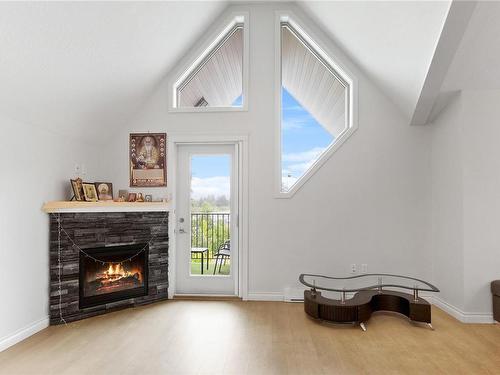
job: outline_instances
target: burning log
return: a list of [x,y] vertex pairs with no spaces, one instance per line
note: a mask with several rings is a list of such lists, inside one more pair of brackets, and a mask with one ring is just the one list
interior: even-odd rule
[[110,264],[100,272],[99,272],[91,279],[87,281],[87,288],[91,291],[95,291],[89,293],[95,293],[99,294],[112,292],[124,289],[133,288],[141,284],[143,279],[142,274],[139,269],[125,270],[122,264]]

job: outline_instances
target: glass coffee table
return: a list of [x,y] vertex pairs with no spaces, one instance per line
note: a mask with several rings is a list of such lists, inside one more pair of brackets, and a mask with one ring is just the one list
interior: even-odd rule
[[[427,301],[419,296],[419,292],[439,292],[438,288],[425,281],[410,277],[388,274],[366,274],[343,278],[309,274],[300,274],[299,281],[311,290],[304,290],[304,304],[305,312],[311,317],[318,320],[339,323],[358,323],[362,329],[366,331],[365,323],[374,311],[390,311],[399,313],[408,317],[411,321],[425,323],[432,329],[431,318],[431,306]],[[321,295],[321,291],[339,293],[339,299],[328,298]],[[400,290],[412,291],[411,294]]]

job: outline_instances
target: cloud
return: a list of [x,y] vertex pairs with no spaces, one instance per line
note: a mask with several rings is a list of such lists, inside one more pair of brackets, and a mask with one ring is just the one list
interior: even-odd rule
[[311,124],[315,121],[312,117],[307,114],[299,114],[297,113],[292,116],[288,115],[289,116],[283,116],[282,123],[282,130],[302,130],[311,126]]
[[210,195],[216,196],[225,196],[228,200],[230,197],[230,176],[215,176],[213,177],[202,178],[196,177],[192,177],[191,182],[191,197],[194,199],[198,199],[206,197]]
[[291,105],[289,106],[285,106],[281,109],[284,111],[298,111],[305,112],[307,113],[303,107],[299,105]]
[[314,159],[307,162],[302,163],[290,164],[288,167],[292,175],[298,175],[300,176],[306,172],[312,165],[315,161],[317,159]]
[[304,129],[304,122],[300,121],[295,121],[297,120],[292,121],[288,120],[284,120],[282,123],[281,128],[282,126],[282,130],[289,130],[287,131],[294,130],[301,130],[303,127]]
[[297,179],[297,178],[294,177],[284,176],[282,178],[282,191],[287,191],[296,183]]
[[291,153],[284,154],[282,157],[282,160],[284,164],[282,171],[282,180],[284,186],[290,186],[294,184],[298,177],[302,176],[314,163],[324,151],[326,149],[322,147],[317,147],[303,152]]
[[293,153],[287,153],[282,156],[282,161],[285,162],[308,162],[316,160],[324,151],[326,149],[323,147],[316,147],[309,150],[301,152]]

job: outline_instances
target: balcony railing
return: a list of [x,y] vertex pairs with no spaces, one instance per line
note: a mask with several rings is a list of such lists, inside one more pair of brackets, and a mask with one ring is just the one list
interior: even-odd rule
[[[230,239],[230,213],[221,213],[215,212],[211,213],[191,213],[191,248],[208,248],[208,259],[210,263],[214,258],[214,254],[216,254],[219,246]],[[191,256],[192,259],[198,259],[197,255],[193,254]]]

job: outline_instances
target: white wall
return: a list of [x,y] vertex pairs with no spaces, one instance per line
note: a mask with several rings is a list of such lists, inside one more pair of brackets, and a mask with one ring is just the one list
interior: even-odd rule
[[[349,66],[359,78],[359,129],[303,187],[292,199],[277,199],[273,197],[274,151],[277,146],[274,129],[274,35],[275,9],[284,9],[284,5],[261,5],[240,8],[250,10],[250,79],[248,112],[214,113],[169,113],[167,109],[168,76],[137,116],[117,135],[114,143],[110,144],[107,169],[116,187],[128,187],[127,149],[129,132],[144,131],[157,131],[194,133],[239,132],[249,133],[249,183],[250,199],[249,290],[251,296],[282,295],[285,287],[298,285],[297,278],[301,272],[315,272],[336,275],[348,274],[350,263],[367,263],[370,272],[390,272],[430,278],[431,270],[428,245],[430,236],[430,152],[429,133],[426,128],[410,127],[390,101],[354,66]],[[334,48],[332,42],[313,25],[312,29],[322,42]],[[165,189],[152,191],[158,198],[166,194]]]
[[439,298],[462,311],[464,307],[464,285],[463,210],[463,167],[461,118],[462,108],[462,97],[458,94],[431,126],[432,136],[432,155],[431,159],[432,173],[432,250],[433,280],[440,290]]
[[433,278],[441,288],[440,299],[455,308],[459,318],[466,321],[486,322],[491,321],[492,308],[490,282],[500,277],[500,233],[497,226],[500,221],[500,149],[498,145],[500,130],[497,123],[500,116],[500,90],[462,90],[453,101],[436,120],[432,127],[432,198],[433,228],[432,232]]
[[0,293],[2,300],[0,304],[0,350],[39,330],[48,324],[49,276],[48,253],[49,235],[48,216],[40,210],[45,201],[66,199],[70,197],[69,179],[74,176],[74,167],[76,163],[85,164],[90,181],[95,176],[97,163],[100,156],[96,147],[43,130],[39,127],[31,126],[0,116],[0,124],[2,144],[2,168],[0,182],[0,206],[2,210],[0,218]]
[[500,151],[499,143],[500,137],[499,121],[500,117],[500,90],[465,90],[462,94],[464,103],[462,119],[464,151],[464,254],[465,276],[465,310],[470,313],[491,314],[492,308],[490,285],[491,280],[500,279]]

